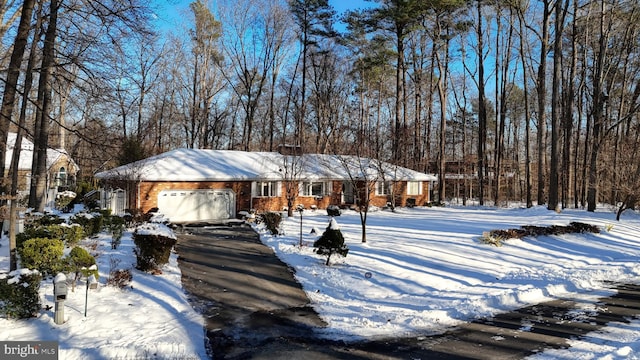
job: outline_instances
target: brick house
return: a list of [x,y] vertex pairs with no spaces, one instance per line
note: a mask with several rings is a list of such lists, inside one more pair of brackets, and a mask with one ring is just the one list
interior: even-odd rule
[[392,202],[397,206],[423,205],[430,201],[431,184],[436,178],[431,175],[373,160],[348,156],[313,154],[294,155],[275,152],[251,152],[223,150],[178,149],[96,174],[103,187],[102,206],[120,214],[131,207],[145,212],[156,207],[173,222],[192,222],[236,218],[239,211],[283,211],[289,206],[323,209],[331,205],[346,207],[357,206],[359,199],[363,199],[366,189],[370,192],[370,205],[385,206]]

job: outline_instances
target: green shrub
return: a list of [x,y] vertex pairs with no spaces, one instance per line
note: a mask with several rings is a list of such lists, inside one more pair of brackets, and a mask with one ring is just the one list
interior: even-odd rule
[[119,245],[125,229],[125,221],[122,217],[118,216],[109,216],[105,218],[105,226],[108,232],[111,234],[112,238],[111,245],[112,249],[116,249]]
[[330,265],[330,258],[334,253],[346,257],[349,250],[347,246],[344,243],[344,238],[338,226],[336,221],[332,218],[324,233],[322,235],[318,240],[314,242],[315,252],[320,255],[327,255],[326,265]]
[[96,260],[88,251],[83,248],[76,246],[70,252],[67,259],[70,271],[75,274],[74,282],[73,283],[75,288],[75,283],[83,276],[88,277],[93,274],[96,280],[99,278],[99,272],[96,266]]
[[25,228],[24,232],[16,234],[16,246],[18,250],[23,247],[24,242],[30,239],[37,238],[50,238],[50,235],[46,228],[47,227],[31,225]]
[[280,233],[279,228],[282,221],[282,214],[275,212],[267,212],[260,215],[259,216],[258,222],[264,222],[266,227],[273,235],[277,235]]
[[144,224],[135,229],[133,237],[136,248],[133,252],[136,254],[137,264],[136,268],[142,271],[157,271],[169,261],[171,250],[177,241],[172,231],[165,224]]
[[30,269],[36,269],[46,275],[52,275],[65,269],[65,265],[63,259],[63,253],[64,245],[62,240],[46,238],[34,238],[25,241],[22,247],[17,249],[20,256],[22,267]]
[[85,233],[83,227],[78,224],[72,224],[70,225],[63,224],[59,225],[48,225],[45,229],[49,236],[45,236],[54,239],[58,239],[63,240],[66,246],[70,247],[75,245],[81,241],[85,237]]
[[31,215],[28,219],[28,225],[35,227],[45,227],[49,225],[60,224],[64,223],[65,221],[64,219],[56,215],[48,214],[43,215]]
[[70,220],[73,225],[73,223],[81,225],[86,235],[90,237],[97,235],[101,231],[103,226],[104,217],[101,213],[95,212],[90,213],[80,213],[74,216]]
[[62,239],[68,247],[74,246],[80,242],[85,236],[85,233],[83,227],[76,224],[72,224],[69,226],[63,226],[63,237]]
[[83,227],[77,224],[72,224],[71,226],[64,224],[50,224],[46,226],[34,226],[32,225],[26,228],[24,232],[16,235],[16,247],[21,248],[24,241],[35,238],[45,238],[61,240],[69,247],[76,245],[81,240],[85,237]]
[[8,276],[4,274],[0,274],[0,314],[10,318],[29,318],[37,315],[41,307],[39,293],[39,288],[42,278],[39,272],[35,270],[20,269],[9,273]]

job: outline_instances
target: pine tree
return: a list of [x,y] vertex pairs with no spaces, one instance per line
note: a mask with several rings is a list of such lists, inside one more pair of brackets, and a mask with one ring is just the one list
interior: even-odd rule
[[336,253],[346,258],[349,249],[344,243],[344,237],[335,219],[333,217],[322,236],[318,240],[314,242],[315,252],[320,255],[327,255],[326,265],[328,266],[332,254]]

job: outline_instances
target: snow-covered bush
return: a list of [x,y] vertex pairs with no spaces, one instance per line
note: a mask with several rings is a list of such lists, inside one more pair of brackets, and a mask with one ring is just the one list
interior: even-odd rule
[[327,215],[332,217],[339,216],[341,215],[340,208],[336,205],[329,205],[326,210],[327,211]]
[[0,274],[0,314],[10,318],[27,318],[36,316],[41,308],[39,293],[39,287],[42,279],[40,273],[36,270],[19,269],[8,274]]
[[335,219],[332,218],[327,228],[320,238],[314,242],[315,252],[320,255],[327,255],[326,265],[330,265],[330,258],[334,253],[346,257],[349,250],[344,241],[344,237]]
[[69,212],[70,205],[76,197],[78,195],[74,192],[70,191],[65,191],[61,192],[56,195],[55,204],[56,208],[64,212]]
[[25,241],[22,246],[17,249],[20,256],[22,267],[29,269],[36,269],[46,275],[51,275],[63,270],[65,266],[63,255],[64,244],[62,240],[46,238],[34,238]]
[[134,232],[133,237],[136,247],[135,251],[137,262],[136,268],[142,271],[159,272],[161,267],[168,263],[172,247],[176,244],[177,240],[173,231],[164,224],[154,223],[149,223],[138,226]]

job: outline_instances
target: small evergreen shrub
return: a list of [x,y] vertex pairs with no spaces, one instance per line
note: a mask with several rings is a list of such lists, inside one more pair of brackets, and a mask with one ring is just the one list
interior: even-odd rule
[[142,271],[150,271],[154,272],[159,270],[164,265],[168,263],[172,247],[176,244],[177,240],[173,231],[163,224],[153,223],[140,225],[134,232],[133,237],[136,247],[134,250],[137,262],[136,268]]
[[23,247],[24,242],[30,239],[37,238],[50,238],[50,235],[45,226],[37,226],[31,225],[26,227],[22,233],[16,234],[16,248],[19,249]]
[[58,272],[65,270],[65,264],[63,260],[63,254],[64,244],[62,240],[46,238],[34,238],[25,241],[22,247],[17,249],[20,257],[23,268],[39,270],[43,275],[52,275]]
[[74,216],[70,219],[72,223],[79,224],[83,229],[86,235],[90,237],[97,235],[101,231],[103,226],[104,217],[101,213],[95,212],[90,213],[80,213]]
[[319,239],[314,242],[315,252],[320,255],[327,255],[326,265],[330,265],[330,258],[334,253],[346,257],[349,250],[344,241],[343,235],[336,221],[332,218],[325,231]]
[[105,218],[105,226],[107,230],[112,236],[111,245],[112,249],[116,249],[120,244],[125,228],[125,219],[121,217],[117,216],[109,216]]
[[88,251],[83,248],[76,246],[70,252],[67,259],[69,270],[75,274],[73,285],[75,290],[75,285],[79,279],[80,280],[82,276],[89,277],[90,275],[94,275],[95,279],[99,279],[99,272],[96,266],[96,260]]
[[76,224],[72,224],[67,226],[63,226],[64,231],[63,232],[63,241],[65,242],[66,246],[71,247],[76,245],[86,236],[83,227]]
[[37,315],[41,307],[39,293],[39,289],[42,278],[39,272],[35,270],[20,269],[6,274],[0,274],[0,314],[9,318],[16,318],[20,319],[33,317]]
[[334,205],[329,205],[326,210],[327,210],[327,215],[333,217],[342,215],[341,214],[340,209],[338,206]]
[[45,215],[33,215],[29,216],[27,221],[29,226],[38,227],[45,227],[49,225],[58,225],[65,222],[65,220],[57,215],[47,214]]
[[85,236],[83,227],[77,224],[73,224],[69,225],[65,224],[61,224],[59,225],[50,225],[44,228],[45,232],[49,235],[45,237],[53,239],[58,239],[63,240],[66,246],[70,247],[74,246],[80,242]]
[[36,226],[32,225],[28,226],[22,233],[16,234],[16,245],[19,249],[25,241],[34,238],[45,238],[61,240],[70,247],[75,245],[86,236],[82,227],[76,224],[72,224],[71,226],[62,223],[60,224],[50,224],[45,226],[39,225]]
[[259,215],[258,219],[258,223],[263,222],[268,230],[270,231],[272,235],[277,235],[280,233],[279,228],[282,221],[282,214],[275,212],[267,212]]
[[71,191],[65,191],[58,193],[55,200],[55,207],[60,210],[64,212],[69,212],[72,205],[74,199],[76,198],[77,194]]

